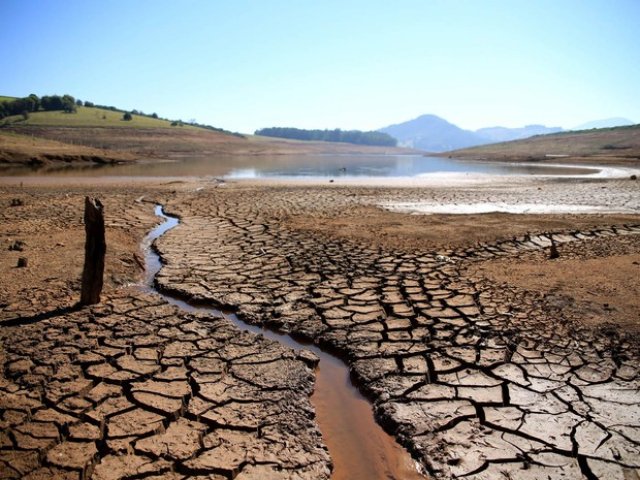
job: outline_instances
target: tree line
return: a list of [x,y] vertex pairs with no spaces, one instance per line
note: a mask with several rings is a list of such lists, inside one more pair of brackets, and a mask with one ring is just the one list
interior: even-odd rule
[[312,130],[284,127],[273,127],[260,129],[255,131],[255,135],[310,141],[320,141],[349,143],[361,145],[386,146],[396,147],[397,143],[396,139],[385,133],[374,131],[367,132],[356,130],[343,130],[339,129],[329,130]]
[[64,111],[70,113],[76,112],[78,101],[73,96],[66,94],[61,96],[55,95],[39,97],[34,94],[32,94],[27,97],[19,98],[12,100],[0,102],[0,119],[10,116],[17,115],[22,115],[28,118],[28,114],[39,111]]
[[113,106],[96,104],[92,102],[79,100],[68,94],[62,95],[54,95],[39,97],[34,94],[32,94],[27,97],[19,98],[0,102],[0,120],[6,117],[21,115],[25,120],[29,118],[30,113],[41,111],[63,111],[69,113],[73,113],[77,112],[77,107],[81,106],[123,113],[122,120],[127,121],[133,120],[133,115],[143,116],[167,121],[171,122],[172,127],[185,125],[185,124],[200,128],[245,138],[242,134],[205,124],[197,123],[195,120],[185,123],[180,120],[172,120],[161,117],[156,113],[147,114],[140,110],[134,109],[130,111],[123,110]]

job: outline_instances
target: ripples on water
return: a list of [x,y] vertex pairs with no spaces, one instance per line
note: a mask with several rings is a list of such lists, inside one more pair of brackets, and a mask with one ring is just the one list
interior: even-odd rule
[[161,177],[200,176],[215,176],[233,179],[248,178],[290,178],[294,177],[313,178],[366,177],[412,177],[433,173],[457,173],[507,175],[571,175],[595,173],[599,170],[580,167],[555,167],[547,165],[488,162],[471,162],[439,157],[429,157],[414,155],[304,155],[280,155],[278,156],[217,156],[206,158],[184,159],[177,161],[159,161],[117,165],[51,165],[39,168],[19,167],[3,167],[0,171],[0,175],[22,176],[28,175],[76,176]]

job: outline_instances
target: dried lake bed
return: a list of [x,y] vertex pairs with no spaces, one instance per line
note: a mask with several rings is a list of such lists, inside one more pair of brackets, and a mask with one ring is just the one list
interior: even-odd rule
[[[640,415],[637,283],[628,281],[640,259],[639,183],[623,179],[546,179],[402,188],[394,186],[285,184],[161,178],[130,183],[69,180],[1,185],[1,279],[2,442],[0,468],[6,478],[330,478],[333,456],[311,396],[321,394],[315,371],[317,356],[241,330],[225,316],[184,312],[153,293],[140,292],[141,241],[157,222],[156,203],[180,218],[180,225],[158,238],[157,249],[163,262],[156,284],[163,293],[232,311],[245,322],[286,332],[336,353],[350,369],[352,379],[371,401],[378,421],[434,478],[635,478],[640,468]],[[84,195],[98,196],[106,203],[108,245],[107,284],[102,305],[74,311],[82,248],[81,208]],[[391,203],[532,203],[531,197],[553,203],[582,198],[627,209],[618,213],[515,215],[415,215],[385,211],[378,205]],[[547,262],[550,272],[569,261],[577,275],[588,275],[593,259],[608,271],[605,307],[552,278],[542,286],[499,274],[498,263],[531,269]],[[547,260],[551,231],[560,251],[560,259]],[[14,268],[19,255],[30,259],[27,269]],[[23,206],[9,207],[13,198],[23,199]],[[22,252],[7,249],[23,240]]]

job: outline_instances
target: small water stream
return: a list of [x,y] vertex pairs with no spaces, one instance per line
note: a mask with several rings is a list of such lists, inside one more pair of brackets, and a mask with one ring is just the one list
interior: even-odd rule
[[154,212],[165,221],[152,230],[144,240],[143,247],[146,253],[146,265],[145,284],[147,289],[159,295],[169,303],[189,312],[196,312],[228,318],[237,328],[259,334],[297,350],[304,349],[314,352],[320,359],[316,372],[316,387],[311,399],[317,414],[317,421],[334,464],[333,480],[417,480],[426,478],[419,472],[419,466],[403,448],[375,422],[370,404],[353,384],[350,379],[349,370],[342,360],[324,351],[315,345],[299,341],[287,335],[245,323],[234,314],[207,307],[195,306],[177,298],[159,292],[154,285],[155,277],[163,265],[152,243],[162,235],[179,224],[179,219],[165,214],[159,204]]

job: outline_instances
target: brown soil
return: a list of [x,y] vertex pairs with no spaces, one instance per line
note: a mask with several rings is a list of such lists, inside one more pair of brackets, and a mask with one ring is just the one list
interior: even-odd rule
[[[5,478],[136,478],[153,475],[176,480],[191,476],[269,478],[278,472],[285,478],[329,478],[329,460],[308,399],[314,386],[310,358],[263,339],[241,334],[224,319],[187,315],[126,285],[141,274],[137,259],[141,237],[156,221],[148,201],[160,200],[181,217],[181,226],[162,238],[158,246],[166,263],[157,280],[163,288],[188,297],[234,307],[245,320],[287,330],[330,347],[346,357],[353,376],[374,402],[378,420],[436,477],[505,478],[632,478],[640,473],[640,449],[636,433],[640,419],[637,286],[640,234],[639,215],[521,215],[419,216],[381,211],[374,205],[386,201],[510,198],[515,201],[542,188],[549,202],[567,196],[636,205],[638,188],[628,182],[609,182],[605,185],[544,183],[525,188],[411,189],[219,185],[209,182],[158,184],[0,186],[0,321],[0,467]],[[108,228],[107,282],[101,306],[74,311],[83,251],[82,206],[85,195],[98,196],[106,205]],[[561,258],[548,261],[548,231],[555,231]],[[27,268],[16,268],[19,256],[28,258]]]
[[[415,152],[411,150],[398,148],[364,146],[341,143],[319,142],[307,142],[255,136],[242,137],[203,129],[174,127],[170,128],[83,127],[48,127],[27,126],[6,128],[5,131],[14,133],[14,142],[21,137],[42,139],[58,142],[55,144],[77,154],[82,153],[84,147],[109,151],[109,156],[143,159],[174,159],[204,157],[215,155],[278,155],[301,154],[379,154],[392,153],[399,154]],[[25,141],[20,144],[20,149],[28,157],[31,153],[31,143]],[[4,149],[0,142],[0,153]],[[0,135],[0,140],[8,134]]]
[[353,207],[335,216],[310,217],[306,215],[293,216],[287,220],[292,228],[322,233],[356,241],[361,241],[390,248],[414,250],[447,250],[471,247],[480,243],[492,243],[524,235],[529,232],[550,232],[570,229],[585,230],[604,225],[616,225],[638,221],[638,215],[526,215],[495,213],[471,215],[402,215],[371,206]]
[[[3,280],[0,284],[0,321],[33,315],[54,309],[69,307],[78,301],[79,283],[84,257],[84,227],[82,222],[84,197],[98,194],[108,214],[107,225],[108,254],[106,259],[105,282],[105,291],[111,291],[117,287],[136,280],[140,273],[139,243],[145,231],[156,222],[148,205],[135,200],[150,192],[133,188],[121,189],[115,188],[98,193],[95,188],[83,187],[61,190],[58,186],[34,190],[25,188],[7,188],[0,190],[0,250],[0,268]],[[17,268],[19,258],[27,258],[27,268]],[[10,206],[16,199],[22,205]]]
[[109,151],[102,148],[65,143],[54,139],[39,138],[35,135],[28,135],[28,131],[23,135],[2,131],[0,135],[0,164],[26,164],[37,166],[53,162],[76,163],[115,163],[131,161],[135,158],[126,152]]
[[627,333],[636,335],[640,333],[640,249],[640,236],[596,240],[582,244],[569,244],[559,248],[560,258],[549,260],[549,251],[541,251],[514,258],[508,258],[481,263],[470,268],[469,274],[487,279],[497,283],[506,283],[538,294],[545,297],[551,308],[561,306],[565,315],[571,316],[574,320],[595,328],[614,328]]

